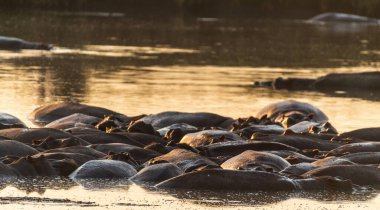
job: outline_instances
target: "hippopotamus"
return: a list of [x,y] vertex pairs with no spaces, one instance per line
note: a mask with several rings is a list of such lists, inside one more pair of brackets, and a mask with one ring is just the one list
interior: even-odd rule
[[140,182],[145,182],[158,183],[176,176],[180,175],[184,173],[177,165],[170,163],[160,163],[162,164],[157,164],[146,167],[139,171],[136,175],[132,176],[129,180],[139,183]]
[[92,144],[97,144],[116,143],[122,143],[131,145],[139,147],[144,147],[144,144],[141,143],[125,135],[114,133],[106,133],[102,132],[100,133],[96,132],[92,133],[93,132],[86,134],[87,133],[76,135],[74,136]]
[[150,160],[147,165],[152,165],[162,163],[172,163],[176,165],[180,168],[185,172],[189,172],[197,169],[205,167],[212,168],[219,168],[219,165],[212,161],[207,158],[200,155],[184,149],[175,149],[170,152],[164,155],[159,156]]
[[340,177],[351,180],[354,184],[363,185],[380,185],[380,169],[376,167],[371,166],[359,165],[335,165],[331,166],[320,167],[309,171],[302,175],[304,177],[328,176]]
[[0,129],[15,128],[25,128],[27,127],[21,120],[14,116],[6,113],[0,113]]
[[173,188],[207,190],[213,190],[244,191],[283,191],[306,190],[320,190],[325,189],[342,190],[346,190],[350,191],[352,189],[352,185],[350,181],[342,180],[330,177],[321,177],[313,179],[303,179],[293,180],[289,178],[272,173],[255,171],[218,170],[206,170],[202,171],[198,171],[185,174],[171,178],[156,185],[157,188]]
[[236,170],[261,170],[273,172],[277,172],[282,170],[292,165],[284,159],[279,156],[270,153],[248,150],[244,152],[225,161],[221,166],[223,169]]
[[99,123],[102,119],[102,118],[91,116],[85,114],[79,113],[75,113],[70,115],[53,121],[44,126],[46,128],[66,129],[71,128],[76,126],[74,125],[78,123],[92,125],[94,126]]
[[134,168],[134,167],[127,163],[121,161],[113,160],[91,160],[82,165],[68,176],[74,180],[80,179],[97,178],[129,178],[137,173],[137,172]]
[[252,142],[244,141],[232,141],[228,142],[223,142],[209,145],[196,148],[199,149],[202,155],[209,156],[209,157],[228,156],[234,156],[239,154],[247,150],[261,151],[276,150],[284,150],[295,151],[295,152],[299,151],[297,148],[280,143],[274,142],[268,142],[256,141]]
[[247,127],[234,131],[234,133],[238,134],[240,136],[247,138],[251,138],[251,137],[254,133],[269,134],[280,134],[284,133],[286,129],[281,126],[274,124],[272,125],[251,125]]
[[380,141],[379,137],[380,135],[380,128],[378,127],[374,127],[372,128],[363,128],[339,134],[339,137],[342,138],[354,138],[363,140],[368,141]]
[[0,157],[9,156],[16,156],[20,157],[33,155],[39,153],[39,151],[25,144],[21,143],[17,141],[11,140],[0,140]]
[[269,119],[273,122],[277,122],[282,124],[286,128],[291,126],[297,123],[305,120],[310,121],[326,123],[328,121],[328,117],[318,108],[310,104],[293,100],[285,100],[287,101],[282,101],[270,104],[261,109],[256,115],[257,118],[262,119]]
[[339,156],[346,155],[352,153],[371,152],[380,152],[380,142],[365,142],[361,143],[353,143],[344,145],[332,150],[327,153],[327,156]]
[[20,175],[24,177],[35,176],[56,176],[57,174],[55,170],[51,165],[44,155],[40,155],[36,157],[28,156],[23,157],[7,165],[17,171]]
[[296,133],[318,133],[316,134],[323,133],[338,134],[337,130],[330,124],[332,123],[326,122],[323,123],[319,122],[302,121],[300,122],[295,124],[289,127],[288,126],[288,130],[293,132]]
[[287,167],[278,173],[283,174],[288,176],[292,175],[293,176],[300,176],[305,173],[316,168],[318,168],[321,166],[314,165],[310,163],[302,162],[304,163],[300,163],[292,165],[291,165]]
[[19,38],[3,36],[0,36],[0,50],[19,50],[23,49],[42,50],[50,50],[52,49],[52,45],[48,44],[32,42],[26,41]]
[[62,139],[55,139],[51,137],[47,137],[46,139],[36,140],[34,140],[31,145],[37,148],[45,150],[50,149],[61,148],[65,147],[78,146],[85,146],[89,145],[89,143],[85,141],[78,138],[71,137]]
[[70,150],[66,152],[65,151],[63,152],[59,151],[55,152],[50,151],[44,152],[39,153],[32,156],[33,157],[38,157],[42,155],[47,159],[50,160],[63,160],[67,159],[68,160],[72,160],[79,166],[91,160],[97,159],[99,157],[95,157],[92,155],[77,153],[73,153],[76,151],[72,150]]
[[160,136],[143,133],[130,133],[122,132],[118,132],[114,134],[117,134],[122,135],[131,139],[145,146],[149,145],[153,143],[158,143],[164,145],[168,142],[164,140],[160,137]]
[[146,116],[141,119],[144,123],[150,124],[157,130],[174,124],[181,123],[185,123],[198,128],[205,127],[218,127],[228,129],[232,128],[232,125],[234,121],[232,118],[226,117],[211,113],[203,112],[194,113],[178,112],[162,112],[160,113]]
[[66,153],[77,153],[86,155],[91,156],[95,158],[102,158],[106,156],[107,155],[94,149],[89,147],[83,146],[74,146],[72,147],[68,147],[52,149],[44,151],[44,153],[61,153],[59,152]]
[[3,179],[8,179],[17,178],[19,175],[17,171],[12,168],[1,162],[0,163],[0,181],[5,180]]
[[339,157],[335,157],[329,156],[331,157],[326,157],[322,159],[317,160],[311,163],[312,165],[321,166],[325,166],[342,165],[355,165],[355,163],[348,160],[344,158]]
[[343,91],[366,90],[372,90],[377,91],[380,87],[380,72],[376,71],[374,72],[346,73],[332,73],[315,79],[309,78],[284,78],[280,77],[275,79],[271,82],[263,83],[255,82],[255,86],[261,87],[265,84],[268,84],[275,89],[300,90],[313,90],[325,92]]
[[340,156],[340,158],[345,159],[352,162],[359,164],[375,164],[379,165],[380,163],[380,152],[358,152],[360,153],[356,153]]
[[126,115],[116,112],[112,111],[108,109],[99,107],[81,104],[77,103],[65,102],[58,103],[52,103],[43,105],[37,108],[29,115],[29,119],[35,124],[39,126],[43,126],[56,120],[77,113],[79,113],[103,119],[106,116],[112,115],[116,117],[126,123],[128,123],[134,118],[127,117]]
[[320,22],[329,23],[346,23],[375,24],[380,24],[380,20],[363,16],[353,14],[341,13],[331,12],[327,12],[329,13],[323,13],[315,16],[307,20],[309,21],[306,22],[316,23]]
[[333,149],[337,148],[341,146],[341,144],[334,142],[319,139],[301,135],[262,135],[257,137],[253,135],[251,140],[258,141],[262,141],[275,142],[285,144],[296,148],[301,150],[308,149],[317,149],[323,151],[329,151]]
[[198,128],[194,126],[184,123],[176,123],[159,129],[156,131],[162,136],[163,136],[168,132],[171,130],[177,129],[181,130],[181,132],[185,134],[190,133],[192,133],[198,131]]
[[243,140],[240,136],[231,132],[222,130],[203,130],[205,131],[201,131],[193,133],[187,134],[183,137],[179,143],[186,144],[192,147],[197,147],[211,144],[219,142],[234,141],[239,141]]
[[283,158],[289,162],[289,163],[293,164],[304,163],[304,162],[309,163],[316,161],[318,159],[311,158],[301,154],[293,151],[284,150],[280,150],[278,151],[263,151],[269,153],[274,154]]
[[6,129],[0,130],[0,136],[4,136],[26,144],[32,145],[34,140],[40,140],[48,138],[48,137],[56,139],[61,139],[72,138],[76,139],[83,145],[88,145],[90,144],[81,139],[77,138],[66,132],[57,129],[49,128],[9,128],[11,129]]
[[121,143],[110,143],[106,144],[95,144],[88,146],[99,151],[103,153],[107,154],[110,152],[119,153],[126,152],[134,159],[142,163],[143,163],[153,158],[160,156],[161,154],[157,152],[150,150],[144,149],[140,147],[135,146]]

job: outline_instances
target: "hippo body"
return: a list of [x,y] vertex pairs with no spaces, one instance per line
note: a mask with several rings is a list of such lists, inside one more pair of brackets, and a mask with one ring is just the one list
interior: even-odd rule
[[180,143],[186,144],[192,147],[197,147],[219,142],[232,141],[239,141],[244,140],[239,136],[231,132],[220,130],[203,130],[205,131],[201,131],[193,133],[187,134],[181,139]]
[[151,165],[161,163],[172,163],[176,165],[180,168],[185,172],[188,172],[201,167],[204,167],[219,168],[219,165],[212,161],[207,158],[197,154],[184,149],[175,149],[170,152],[164,155],[151,159],[148,164]]
[[69,177],[74,180],[80,179],[97,178],[108,178],[106,179],[115,178],[129,178],[137,173],[137,172],[134,168],[134,167],[127,163],[121,161],[113,160],[92,160],[87,162],[78,168],[78,169],[71,173]]
[[289,162],[279,156],[270,153],[248,150],[244,152],[225,161],[221,166],[223,169],[236,170],[258,170],[258,168],[263,168],[264,170],[268,170],[276,172],[280,171],[290,166]]
[[75,127],[75,124],[80,123],[90,125],[95,125],[101,121],[103,119],[96,117],[87,115],[80,113],[76,113],[53,121],[43,127],[49,128],[64,129]]
[[[260,119],[265,118],[269,119],[274,122],[277,122],[282,124],[286,127],[293,125],[306,119],[310,121],[321,122],[327,122],[328,118],[321,110],[314,106],[310,104],[293,100],[285,100],[287,101],[282,101],[270,104],[260,110],[255,116]],[[289,123],[290,118],[292,121],[292,123]]]
[[38,43],[26,41],[18,38],[13,37],[1,36],[0,37],[0,50],[19,50],[23,49],[42,50],[51,50],[52,48],[52,46],[47,44],[42,43]]
[[378,19],[372,18],[367,17],[358,15],[343,13],[327,12],[329,13],[323,13],[315,16],[309,19],[308,22],[316,22],[335,23],[359,23],[364,24],[362,23],[373,24],[379,24],[380,22]]
[[37,154],[39,151],[25,144],[21,143],[17,141],[11,140],[4,140],[0,141],[0,157],[9,156],[16,156],[20,157]]
[[163,112],[156,114],[147,116],[141,119],[143,121],[148,124],[151,124],[156,130],[175,124],[179,123],[183,123],[200,128],[201,127],[212,127],[231,128],[232,124],[235,121],[231,118],[225,117],[215,114],[203,112],[194,113],[176,112]]
[[54,121],[73,114],[78,113],[103,119],[105,116],[112,115],[126,122],[130,122],[131,118],[119,113],[112,111],[108,109],[94,106],[87,105],[76,103],[62,102],[60,103],[53,103],[44,105],[37,108],[29,115],[29,119],[36,125],[43,126]]
[[26,126],[21,120],[14,116],[6,113],[0,113],[0,129],[13,128],[26,128]]
[[137,174],[130,178],[131,181],[136,182],[147,182],[158,183],[176,176],[180,175],[184,173],[179,167],[174,164],[170,163],[160,163],[162,164],[157,164],[146,167],[139,171]]

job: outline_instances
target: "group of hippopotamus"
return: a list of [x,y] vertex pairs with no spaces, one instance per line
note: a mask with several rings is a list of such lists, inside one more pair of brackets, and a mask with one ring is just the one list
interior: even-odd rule
[[23,177],[58,176],[68,177],[76,181],[91,179],[128,179],[135,183],[148,183],[158,188],[254,191],[259,190],[345,190],[349,191],[358,186],[373,186],[380,185],[380,144],[379,140],[380,128],[366,128],[339,134],[321,110],[309,104],[292,100],[288,100],[271,104],[258,111],[254,117],[235,119],[211,113],[164,112],[150,115],[129,116],[104,108],[75,103],[62,102],[43,105],[33,111],[28,118],[39,128],[27,128],[24,123],[14,116],[4,113],[0,114],[0,179],[10,179]]

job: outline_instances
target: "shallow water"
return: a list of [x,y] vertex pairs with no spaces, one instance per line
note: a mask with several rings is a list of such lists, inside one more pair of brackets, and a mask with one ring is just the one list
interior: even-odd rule
[[[379,27],[353,24],[327,25],[312,25],[300,20],[187,18],[135,18],[122,14],[50,12],[0,12],[0,35],[19,37],[28,40],[52,43],[57,47],[49,53],[29,50],[17,51],[0,51],[0,80],[2,85],[0,110],[14,115],[27,122],[27,116],[36,106],[53,101],[75,101],[109,108],[130,115],[147,114],[170,110],[191,112],[206,111],[233,117],[247,117],[253,115],[266,104],[290,98],[312,103],[322,109],[329,117],[333,125],[341,132],[357,128],[379,126],[380,106],[380,92],[361,92],[348,94],[344,92],[326,93],[294,91],[276,91],[269,89],[252,87],[253,81],[272,79],[278,77],[316,77],[332,72],[379,71],[380,51]],[[136,185],[124,184],[110,189],[103,186],[114,185],[102,181],[103,187],[84,187],[71,183],[63,182],[64,187],[48,186],[48,183],[38,184],[40,193],[21,190],[7,184],[0,192],[1,209],[73,209],[78,208],[147,209],[168,209],[230,208],[253,209],[347,209],[374,208],[380,204],[380,198],[375,191],[350,195],[333,194],[319,196],[293,193],[281,193],[273,195],[237,193],[232,195],[194,192],[171,194],[147,190]],[[25,181],[30,185],[34,185],[33,181]]]

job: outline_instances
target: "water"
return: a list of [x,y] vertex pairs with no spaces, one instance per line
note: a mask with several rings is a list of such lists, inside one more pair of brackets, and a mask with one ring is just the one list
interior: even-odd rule
[[[327,93],[292,91],[276,91],[269,89],[251,87],[254,80],[268,80],[278,77],[316,77],[333,72],[355,72],[379,70],[380,50],[379,27],[350,24],[336,25],[311,25],[301,20],[287,19],[252,19],[184,18],[180,16],[161,18],[135,17],[117,13],[32,11],[12,12],[0,12],[0,35],[20,37],[27,40],[53,43],[56,47],[52,52],[26,51],[0,51],[1,110],[19,117],[31,126],[26,116],[36,107],[47,102],[58,101],[75,101],[109,108],[130,115],[147,114],[170,110],[191,112],[205,111],[233,117],[247,117],[253,115],[266,104],[290,98],[312,103],[322,109],[329,117],[333,125],[341,132],[358,128],[379,126],[380,106],[380,94],[376,92],[361,92],[348,94],[343,92]],[[64,180],[55,180],[36,184],[29,180],[24,188],[19,189],[12,184],[5,184],[0,192],[1,209],[80,209],[84,208],[141,209],[165,209],[234,208],[249,209],[253,208],[286,209],[346,209],[375,208],[380,204],[380,198],[376,192],[357,193],[360,195],[323,194],[319,196],[295,193],[280,193],[272,195],[239,193],[235,194],[200,192],[175,193],[159,192],[132,184],[122,184],[110,188],[104,187],[115,185],[102,181],[103,187],[78,185]],[[63,183],[60,187],[50,183]]]

